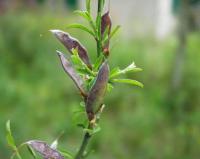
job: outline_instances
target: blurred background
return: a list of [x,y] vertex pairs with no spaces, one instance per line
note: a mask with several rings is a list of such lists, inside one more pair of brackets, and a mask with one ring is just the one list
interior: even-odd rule
[[[102,131],[95,136],[90,144],[94,151],[89,158],[94,159],[193,159],[199,159],[200,153],[200,29],[200,0],[111,0],[111,13],[114,25],[119,23],[122,27],[121,32],[115,37],[112,43],[113,47],[110,59],[111,66],[119,66],[123,68],[135,60],[137,66],[143,68],[143,72],[127,75],[142,82],[146,85],[143,89],[126,85],[117,85],[106,97],[106,107],[100,123]],[[39,139],[51,143],[64,129],[65,133],[60,142],[59,148],[75,152],[79,146],[82,136],[82,130],[73,124],[73,113],[78,107],[81,100],[72,82],[66,75],[62,69],[55,53],[56,49],[67,52],[63,46],[49,33],[49,29],[59,29],[69,32],[83,43],[89,51],[91,58],[94,62],[96,45],[92,38],[80,31],[66,29],[67,25],[73,22],[82,22],[81,18],[74,15],[73,9],[85,9],[84,0],[0,0],[0,159],[8,159],[12,153],[6,144],[5,123],[9,118],[12,124],[13,134],[18,144],[31,139]],[[22,155],[27,157],[26,150],[22,149]],[[95,1],[92,7],[96,10]]]

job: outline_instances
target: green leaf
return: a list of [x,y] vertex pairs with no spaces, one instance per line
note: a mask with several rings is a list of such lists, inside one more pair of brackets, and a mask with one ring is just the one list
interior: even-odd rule
[[115,68],[111,70],[110,74],[110,78],[114,77],[120,74],[120,70],[121,71],[119,67],[115,67]]
[[103,10],[105,4],[105,0],[100,1],[102,2],[102,9],[100,10]]
[[71,56],[72,62],[75,66],[77,69],[78,70],[82,73],[83,73],[83,69],[86,73],[87,71],[87,74],[94,76],[95,76],[94,72],[83,62],[78,54],[78,53],[77,49],[72,49],[72,51],[73,55]]
[[82,110],[79,111],[78,109],[76,112],[74,112],[72,119],[73,123],[77,126],[83,128],[83,129],[87,127],[88,123],[87,116],[85,110],[86,109]]
[[19,158],[17,159],[22,159],[21,155],[19,154],[17,146],[16,146],[14,138],[13,138],[11,129],[10,124],[10,120],[8,120],[6,124],[6,132],[7,130],[6,139],[8,144],[14,151],[15,152],[13,156],[15,156],[15,155]]
[[12,134],[10,126],[10,120],[8,120],[6,124],[7,135],[6,136],[7,141],[8,145],[14,149],[16,148],[15,142],[13,137]]
[[91,10],[91,0],[86,0],[86,8],[88,12],[89,14]]
[[133,63],[129,65],[129,66],[122,70],[118,68],[120,67],[117,67],[112,70],[110,74],[110,78],[109,76],[110,79],[120,75],[123,74],[125,74],[129,72],[138,72],[143,70],[141,69],[136,67],[135,63],[133,61]]
[[110,91],[114,88],[112,84],[108,83],[107,86],[107,91],[110,92],[112,92]]
[[110,35],[110,39],[111,38],[115,35],[116,35],[116,34],[119,30],[121,27],[119,24],[118,26],[116,26],[113,30]]
[[[101,35],[101,15],[98,15],[96,19],[96,25],[98,28],[97,31],[98,29],[97,34],[97,39],[100,39]],[[99,26],[100,27],[98,27],[98,26]]]
[[96,80],[96,78],[95,77],[91,77],[88,83],[88,88],[87,86],[88,90],[92,90],[91,89],[94,84]]
[[73,159],[73,155],[69,152],[65,150],[59,150],[60,153],[65,157],[71,159]]
[[101,132],[101,127],[97,124],[96,123],[95,127],[94,127],[91,129],[86,128],[85,127],[84,132],[90,133],[88,134],[93,135],[99,132],[100,130]]
[[37,156],[35,152],[32,148],[32,146],[31,148],[28,144],[27,147],[27,148],[30,153],[34,159],[37,159]]
[[77,10],[75,11],[74,12],[74,13],[82,17],[88,21],[92,20],[91,19],[88,12],[86,11]]
[[94,65],[94,70],[98,70],[104,60],[104,55],[102,53],[97,59]]
[[58,143],[58,142],[63,135],[64,135],[64,131],[63,130],[51,144],[50,147],[53,149],[57,149]]
[[96,34],[96,28],[95,23],[92,17],[88,11],[82,11],[78,10],[74,12],[76,14],[82,17],[88,21],[91,27]]
[[108,25],[105,29],[105,31],[103,33],[102,39],[103,43],[106,43],[109,39],[109,27]]
[[118,83],[124,83],[133,85],[138,86],[142,88],[145,86],[140,82],[135,80],[129,79],[114,79],[111,81]]
[[85,26],[81,24],[75,23],[70,25],[66,28],[73,28],[82,30],[88,33],[94,37],[95,37],[95,33],[91,30]]

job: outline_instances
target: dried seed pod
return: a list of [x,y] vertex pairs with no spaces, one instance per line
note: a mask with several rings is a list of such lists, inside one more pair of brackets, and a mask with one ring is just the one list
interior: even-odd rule
[[44,159],[64,159],[64,157],[56,150],[51,148],[46,142],[33,140],[32,141],[28,141],[27,144],[30,146],[36,151],[41,154]]
[[82,78],[77,74],[75,70],[72,66],[70,62],[67,60],[62,52],[57,51],[59,57],[64,70],[65,70],[65,71],[70,77],[74,82],[80,91],[83,96],[85,97],[86,95],[86,93],[84,89],[84,84]]
[[106,12],[102,17],[101,22],[101,31],[102,37],[103,35],[107,28],[108,28],[108,34],[110,35],[112,24],[111,18],[109,12],[110,11]]
[[86,65],[91,69],[92,69],[92,68],[89,58],[86,48],[82,46],[82,44],[76,39],[72,37],[67,33],[60,30],[51,30],[51,31],[56,37],[68,50],[72,55],[72,49],[76,49],[77,48],[78,50],[78,54],[79,56]]
[[107,85],[109,76],[109,67],[106,60],[102,65],[97,76],[97,78],[95,82],[88,95],[88,97],[86,103],[86,109],[88,117],[88,118],[90,121],[94,119],[94,113],[98,108],[98,107],[102,105],[103,99],[106,92]]
[[108,56],[109,54],[110,38],[111,29],[112,25],[111,17],[110,16],[109,11],[107,12],[102,16],[101,27],[101,32],[102,36],[104,35],[106,30],[108,31],[106,32],[108,35],[108,39],[105,43],[103,47],[103,52],[105,56]]

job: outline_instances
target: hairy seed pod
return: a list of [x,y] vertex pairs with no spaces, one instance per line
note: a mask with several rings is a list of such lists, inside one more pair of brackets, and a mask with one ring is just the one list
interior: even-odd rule
[[88,53],[85,47],[83,47],[83,45],[76,39],[72,37],[67,33],[60,30],[51,30],[51,31],[62,44],[66,47],[68,51],[72,54],[72,49],[76,49],[78,50],[78,54],[79,56],[86,65],[91,69],[92,69],[92,68],[89,58]]
[[107,61],[105,61],[102,65],[99,71],[95,82],[88,95],[88,97],[86,103],[86,109],[88,117],[88,118],[90,121],[94,119],[95,112],[98,108],[100,106],[103,104],[103,99],[106,92],[107,86],[109,75],[109,67]]
[[26,144],[33,148],[36,151],[41,154],[44,159],[64,159],[64,157],[56,150],[51,148],[46,142],[33,140],[32,141],[28,141]]
[[81,95],[85,97],[86,95],[86,93],[84,89],[84,83],[81,77],[80,77],[72,66],[70,62],[67,60],[62,52],[57,51],[59,57],[64,70],[70,77],[74,82],[76,86],[77,86],[81,93]]

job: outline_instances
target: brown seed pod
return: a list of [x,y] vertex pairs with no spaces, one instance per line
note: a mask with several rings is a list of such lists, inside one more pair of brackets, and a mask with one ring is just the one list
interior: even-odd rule
[[108,39],[103,46],[103,52],[105,56],[109,56],[109,52],[110,40],[110,36],[112,24],[111,18],[109,12],[110,11],[106,12],[102,17],[101,24],[101,31],[102,37],[107,29]]
[[64,157],[56,150],[51,148],[46,142],[33,140],[31,141],[29,141],[25,144],[28,144],[30,146],[36,151],[41,154],[44,159],[64,159]]
[[110,35],[112,24],[111,18],[109,12],[110,11],[106,12],[102,17],[101,22],[101,31],[102,37],[103,35],[107,28],[108,28],[108,34]]
[[90,121],[94,119],[95,113],[94,113],[98,108],[100,106],[103,104],[103,99],[106,92],[107,85],[109,76],[109,67],[107,61],[105,61],[102,65],[100,69],[95,82],[88,95],[88,97],[86,103],[86,109],[88,117],[88,118]]
[[80,77],[72,66],[70,62],[67,60],[62,52],[57,51],[59,57],[64,70],[65,70],[65,71],[70,77],[74,82],[76,86],[77,86],[80,91],[82,96],[86,97],[86,93],[84,89],[84,83],[81,77]]
[[60,30],[51,30],[51,31],[62,44],[66,47],[68,51],[72,54],[72,49],[78,49],[78,54],[79,56],[86,65],[91,69],[92,69],[92,68],[89,58],[88,53],[85,47],[83,47],[81,43],[76,39],[72,37],[67,33]]

